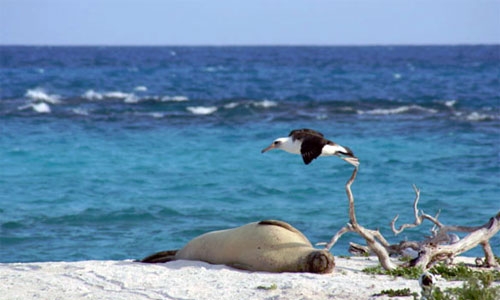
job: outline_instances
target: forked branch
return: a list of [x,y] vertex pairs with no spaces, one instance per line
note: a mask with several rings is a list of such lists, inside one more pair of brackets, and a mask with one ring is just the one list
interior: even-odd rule
[[356,232],[364,238],[368,246],[377,256],[383,268],[389,270],[396,268],[396,267],[392,262],[386,249],[389,244],[377,230],[373,230],[367,229],[360,225],[357,221],[355,213],[354,198],[351,188],[351,186],[355,179],[359,168],[355,167],[353,172],[345,187],[349,205],[349,216],[350,222],[336,233],[328,244],[326,244],[325,249],[329,250],[344,233],[351,232]]
[[[382,234],[377,230],[366,229],[358,223],[355,212],[354,197],[351,190],[351,186],[356,177],[358,169],[355,168],[345,187],[349,204],[349,222],[336,233],[332,238],[329,243],[319,243],[319,245],[325,245],[325,250],[330,250],[342,235],[349,232],[353,232],[357,233],[365,239],[367,246],[359,245],[352,243],[350,249],[356,252],[372,252],[376,254],[383,268],[387,270],[393,269],[396,267],[390,259],[389,254],[393,254],[402,255],[406,249],[413,249],[418,255],[411,263],[412,266],[421,266],[428,269],[434,262],[450,259],[475,247],[480,244],[484,250],[485,256],[484,266],[498,266],[491,248],[489,241],[500,229],[500,211],[485,224],[481,226],[470,227],[462,226],[453,226],[445,225],[438,220],[439,212],[434,216],[428,215],[418,209],[418,204],[420,197],[420,191],[414,184],[413,187],[416,195],[413,205],[413,211],[415,219],[414,223],[403,224],[397,229],[395,224],[398,219],[399,215],[396,215],[390,223],[392,230],[396,236],[407,229],[416,227],[422,224],[424,220],[428,220],[434,224],[433,235],[429,238],[423,241],[404,241],[397,244],[389,244]],[[461,239],[449,232],[464,232],[469,234]]]
[[[498,266],[488,240],[500,230],[500,212],[484,225],[470,227],[466,226],[448,225],[441,223],[438,219],[439,212],[435,217],[425,214],[422,210],[420,214],[418,208],[418,203],[420,196],[420,191],[413,185],[416,195],[413,206],[415,221],[413,224],[403,224],[397,230],[395,223],[398,218],[397,214],[391,223],[391,228],[395,235],[399,234],[408,228],[412,228],[418,226],[426,219],[432,222],[436,228],[432,230],[433,235],[426,240],[418,243],[420,246],[418,249],[419,255],[412,263],[412,265],[419,265],[427,267],[436,262],[441,260],[450,259],[481,244],[485,253],[485,266]],[[449,233],[451,232],[464,232],[469,234],[460,240],[457,235]],[[395,247],[402,251],[401,247]]]

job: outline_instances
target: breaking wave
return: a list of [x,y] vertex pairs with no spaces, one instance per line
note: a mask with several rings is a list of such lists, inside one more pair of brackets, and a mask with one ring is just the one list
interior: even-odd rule
[[197,106],[195,107],[187,107],[186,109],[190,112],[196,115],[208,115],[213,113],[217,111],[218,109],[217,107],[213,106],[208,107],[202,106]]
[[305,100],[235,99],[191,99],[183,95],[150,95],[146,86],[135,86],[134,92],[114,91],[98,91],[91,89],[75,96],[63,97],[40,88],[28,89],[22,98],[2,100],[3,106],[0,111],[0,115],[34,112],[40,114],[50,113],[55,116],[74,115],[89,117],[97,116],[106,118],[109,116],[126,118],[130,116],[145,116],[155,118],[173,117],[177,119],[186,116],[208,116],[218,112],[218,116],[222,118],[246,119],[255,118],[270,120],[292,119],[296,118],[320,120],[327,120],[343,116],[349,117],[356,115],[361,118],[372,118],[396,116],[401,117],[419,116],[417,118],[444,118],[469,122],[483,122],[500,120],[500,113],[496,108],[466,107],[457,100],[435,100],[424,103],[407,103],[400,101],[374,99],[320,101],[312,99]]
[[357,112],[360,114],[384,115],[401,114],[412,112],[420,112],[425,113],[434,114],[438,112],[438,110],[430,108],[426,108],[418,105],[404,105],[394,108],[378,108],[366,111],[360,110]]
[[189,100],[189,98],[185,96],[163,96],[162,98],[161,96],[161,101],[166,102],[184,102]]
[[60,98],[62,98],[58,95],[54,94],[49,94],[42,89],[28,89],[25,95],[27,98],[33,101],[41,101],[52,104],[57,104],[61,102]]
[[43,102],[38,102],[40,103],[30,103],[26,105],[18,107],[18,110],[24,110],[32,108],[32,110],[38,113],[51,113],[51,109],[49,105],[47,103]]

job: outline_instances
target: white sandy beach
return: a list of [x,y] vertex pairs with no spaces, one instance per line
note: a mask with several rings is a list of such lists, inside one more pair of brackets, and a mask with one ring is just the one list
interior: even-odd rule
[[[379,261],[374,257],[367,258],[353,257],[349,259],[336,257],[336,268],[332,274],[323,275],[304,273],[267,273],[242,271],[223,266],[191,261],[177,261],[164,264],[145,264],[129,261],[96,261],[0,264],[0,291],[1,299],[153,299],[309,299],[390,299],[386,296],[372,296],[386,289],[398,289],[409,288],[413,293],[420,290],[417,280],[409,280],[381,275],[368,275],[360,271],[364,268],[377,265]],[[442,287],[461,286],[463,282],[453,282],[442,279],[436,285]],[[456,261],[473,262],[473,258],[457,258]],[[402,299],[413,299],[410,297],[398,297]]]

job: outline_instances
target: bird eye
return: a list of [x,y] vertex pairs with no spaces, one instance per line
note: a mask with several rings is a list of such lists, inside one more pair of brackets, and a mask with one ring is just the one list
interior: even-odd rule
[[279,143],[279,141],[275,141],[274,144],[274,145],[278,145]]

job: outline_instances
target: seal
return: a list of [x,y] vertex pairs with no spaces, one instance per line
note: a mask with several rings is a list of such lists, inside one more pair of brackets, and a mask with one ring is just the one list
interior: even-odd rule
[[189,242],[181,250],[172,250],[159,252],[142,259],[141,262],[148,263],[159,263],[177,260],[191,260],[202,261],[214,264],[222,264],[243,270],[273,272],[290,272],[329,273],[333,271],[335,264],[333,255],[329,251],[315,249],[307,238],[298,230],[286,222],[274,220],[264,220],[266,221],[255,222],[231,229],[209,232],[195,238]]

